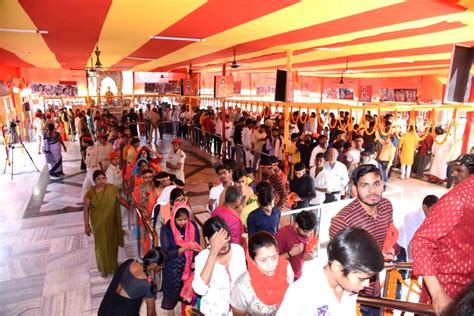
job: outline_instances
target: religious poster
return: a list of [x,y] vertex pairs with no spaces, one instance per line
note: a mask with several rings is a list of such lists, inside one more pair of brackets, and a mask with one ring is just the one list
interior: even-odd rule
[[221,97],[225,97],[232,96],[233,94],[233,77],[231,76],[214,76],[214,97],[218,98]]
[[371,102],[372,98],[372,86],[361,86],[359,92],[359,101],[362,102]]
[[190,78],[184,79],[181,80],[182,91],[182,95],[185,96],[197,96],[198,94],[198,75],[191,75]]
[[395,101],[398,102],[416,102],[417,100],[417,89],[394,89]]
[[324,93],[323,97],[324,99],[335,100],[339,98],[338,89],[336,88],[324,88]]
[[78,96],[78,90],[77,85],[67,84],[49,84],[35,83],[31,85],[31,91],[36,94],[50,96]]
[[301,97],[309,97],[310,87],[309,88],[310,84],[307,82],[303,82],[301,83],[300,84],[300,93]]
[[147,93],[155,93],[157,90],[157,83],[153,83],[145,82],[144,85],[144,92]]
[[354,89],[352,88],[339,88],[338,91],[338,98],[341,100],[353,100],[354,98]]
[[169,81],[171,82],[161,83],[152,83],[146,82],[144,83],[145,89],[145,93],[160,93],[181,94],[181,84],[176,81]]
[[240,81],[234,81],[233,84],[233,94],[236,95],[240,95],[241,93],[241,88],[242,82]]
[[275,87],[273,84],[272,86],[266,85],[257,85],[256,88],[256,94],[259,95],[270,95],[268,94],[274,95],[275,93]]
[[417,89],[398,89],[382,88],[378,90],[379,94],[379,97],[380,101],[399,102],[416,102],[417,100]]

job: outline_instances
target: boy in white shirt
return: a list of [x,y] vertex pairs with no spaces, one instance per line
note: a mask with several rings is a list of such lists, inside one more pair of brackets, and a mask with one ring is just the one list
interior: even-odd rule
[[359,228],[349,227],[337,234],[329,243],[327,248],[328,262],[324,267],[305,269],[303,275],[288,288],[277,315],[292,315],[345,316],[356,315],[357,293],[369,285],[370,279],[384,268],[384,261],[382,253],[376,241],[368,232]]

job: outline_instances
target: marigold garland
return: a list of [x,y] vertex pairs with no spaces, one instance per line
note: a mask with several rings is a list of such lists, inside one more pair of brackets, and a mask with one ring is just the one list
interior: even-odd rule
[[[305,120],[304,121],[301,119],[303,116],[304,115],[300,115],[299,120],[300,123],[304,124],[308,121],[309,117],[309,109],[308,109],[305,116]],[[301,114],[301,107],[299,111],[300,111]]]

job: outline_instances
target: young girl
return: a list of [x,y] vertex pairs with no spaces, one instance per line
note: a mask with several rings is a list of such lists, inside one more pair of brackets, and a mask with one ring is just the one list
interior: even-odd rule
[[162,248],[167,251],[169,259],[163,271],[163,293],[162,308],[167,310],[167,315],[174,315],[174,309],[179,301],[184,301],[181,294],[185,283],[188,287],[193,275],[191,268],[195,252],[201,251],[199,231],[196,223],[190,219],[191,211],[187,204],[176,202],[173,207],[171,219],[161,228],[160,237]]

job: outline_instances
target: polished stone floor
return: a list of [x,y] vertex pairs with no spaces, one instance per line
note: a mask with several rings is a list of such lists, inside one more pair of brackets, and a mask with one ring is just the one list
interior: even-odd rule
[[[14,177],[11,181],[10,166],[6,174],[0,175],[0,315],[95,315],[103,295],[111,278],[101,278],[96,268],[93,237],[87,237],[83,232],[83,221],[80,194],[84,173],[80,171],[79,151],[77,142],[67,144],[68,152],[63,155],[65,178],[58,180],[49,179],[43,155],[36,154],[36,143],[25,144],[32,156],[33,160],[41,172],[37,172],[23,149],[15,149]],[[208,183],[217,181],[212,165],[217,163],[216,159],[191,146],[183,144],[187,155],[185,170],[186,176],[186,190],[190,194],[193,211],[197,213],[204,211],[208,196]],[[414,179],[402,181],[393,176],[390,183],[395,192],[391,197],[395,211],[395,220],[400,222],[406,212],[418,208],[425,194],[434,194],[441,195],[446,192],[445,188]],[[138,256],[136,246],[129,233],[126,237],[126,246],[119,251],[119,261]],[[159,142],[157,150],[166,155],[172,149],[168,140]],[[127,218],[124,217],[124,229],[128,231]],[[0,154],[0,161],[5,161],[5,151]],[[161,299],[157,299],[157,306],[161,304]]]

